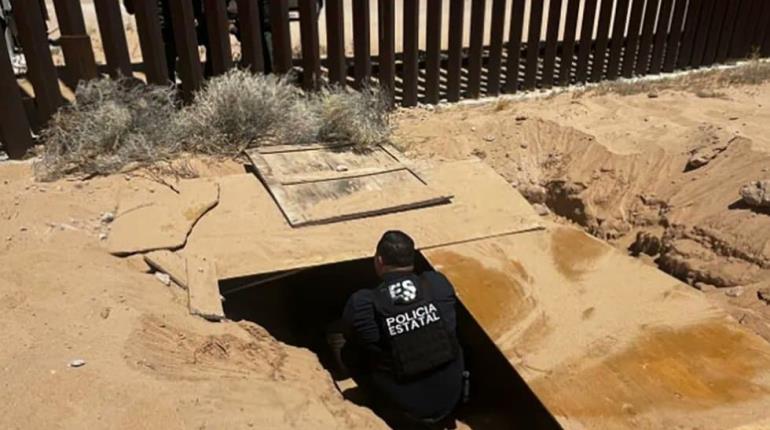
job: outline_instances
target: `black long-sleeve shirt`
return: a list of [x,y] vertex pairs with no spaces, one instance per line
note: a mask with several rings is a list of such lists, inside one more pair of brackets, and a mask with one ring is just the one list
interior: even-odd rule
[[[455,360],[416,380],[405,381],[397,381],[391,373],[381,368],[368,369],[372,387],[389,403],[417,418],[435,418],[450,412],[460,399],[462,388],[463,359],[461,352]],[[388,361],[390,352],[384,338],[384,328],[378,323],[374,303],[375,288],[359,290],[350,297],[343,312],[343,318],[346,328],[346,337],[351,347],[356,349],[372,362]],[[430,282],[432,299],[439,310],[446,329],[456,337],[456,307],[457,300],[454,289],[445,276],[437,272],[426,272],[423,276]],[[378,288],[392,283],[409,279],[420,288],[421,278],[412,273],[392,272],[385,275],[382,283]]]

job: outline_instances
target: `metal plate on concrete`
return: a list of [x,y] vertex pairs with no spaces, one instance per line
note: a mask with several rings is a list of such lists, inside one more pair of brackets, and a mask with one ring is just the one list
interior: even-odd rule
[[371,257],[377,242],[384,232],[391,229],[399,229],[411,234],[420,249],[511,233],[541,228],[540,218],[522,196],[488,166],[478,161],[464,161],[419,168],[419,174],[443,194],[454,195],[452,204],[440,205],[335,223],[293,228],[276,206],[269,192],[253,175],[236,175],[218,179],[221,191],[219,204],[197,224],[182,252],[211,257],[216,261],[220,279],[226,279],[263,274]]
[[246,151],[257,174],[265,185],[290,224],[295,227],[336,222],[412,209],[450,202],[451,196],[440,193],[410,168],[403,158],[394,148],[387,146],[376,146],[364,152],[354,150],[351,145],[295,145],[291,146],[269,146]]

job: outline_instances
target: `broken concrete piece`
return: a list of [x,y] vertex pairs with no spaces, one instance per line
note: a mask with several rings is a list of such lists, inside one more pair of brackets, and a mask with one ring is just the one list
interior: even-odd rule
[[76,368],[84,366],[86,364],[85,360],[79,359],[75,359],[71,361],[70,360],[69,367]]
[[744,288],[741,286],[736,286],[738,287],[733,287],[725,290],[725,295],[729,297],[736,298],[741,296],[744,292]]
[[210,321],[219,321],[225,318],[224,316],[215,263],[211,260],[195,256],[187,256],[187,274],[189,298],[188,302],[190,313],[194,315],[198,315]]
[[175,249],[183,246],[191,229],[204,214],[218,203],[219,195],[218,184],[210,180],[182,180],[175,187],[178,193],[169,187],[163,187],[151,193],[147,187],[134,190],[125,190],[118,204],[118,210],[115,216],[107,242],[109,252],[116,255],[124,255],[161,249]]
[[114,214],[111,212],[106,212],[100,217],[101,222],[107,224],[112,222],[112,220],[113,222],[115,217]]
[[743,202],[750,206],[760,208],[770,208],[770,180],[764,180],[760,181],[756,181],[745,185],[741,188],[740,192]]
[[169,287],[171,283],[171,279],[169,275],[165,273],[161,272],[156,272],[154,275],[160,282]]
[[181,287],[187,289],[187,281],[186,264],[184,258],[173,252],[166,250],[161,250],[148,253],[144,255],[144,261],[152,268],[169,276],[171,280]]

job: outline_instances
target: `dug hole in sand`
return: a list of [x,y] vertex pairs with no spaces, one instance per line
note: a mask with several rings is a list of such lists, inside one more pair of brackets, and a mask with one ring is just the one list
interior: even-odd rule
[[[416,238],[426,266],[441,270],[453,281],[462,302],[462,331],[472,373],[472,401],[460,414],[470,428],[733,428],[762,423],[767,417],[770,353],[767,343],[696,290],[572,226],[539,217],[509,183],[519,180],[490,156],[486,158],[498,173],[477,160],[415,166],[427,183],[452,198],[450,203],[321,225],[292,228],[265,184],[252,174],[238,173],[240,166],[226,165],[210,177],[179,183],[179,189],[216,186],[216,204],[210,207],[210,192],[189,201],[166,186],[138,176],[117,176],[46,184],[34,183],[28,163],[2,165],[0,285],[0,329],[10,347],[0,350],[3,375],[1,427],[59,427],[66,428],[384,428],[384,424],[367,409],[345,399],[334,387],[317,333],[329,318],[336,318],[347,293],[372,281],[367,259],[384,228],[403,228]],[[528,131],[531,140],[512,142],[534,149],[566,131],[533,113],[522,114],[491,109],[465,112],[473,121],[490,120],[487,126],[461,124],[462,110],[428,114],[417,122],[460,138],[491,152],[513,146],[490,144],[489,136],[472,134],[511,120],[491,142],[528,122],[547,125]],[[141,249],[166,249],[182,263],[168,269],[172,285],[162,284],[137,251],[121,251],[110,231],[125,228],[120,201],[131,193],[147,193],[147,204],[132,213],[142,232],[163,231],[170,240]],[[590,210],[579,192],[559,201],[547,181],[546,203],[559,214],[560,202],[571,202],[583,212],[587,228],[620,244],[625,236],[608,230],[614,220]],[[231,318],[215,324],[190,314],[190,294],[212,286],[227,298],[219,311]],[[433,146],[448,135],[421,136],[406,119],[400,122],[400,135],[424,140],[411,151],[463,150],[450,141]],[[576,123],[586,122],[614,100],[583,100],[589,107]],[[579,160],[595,151],[611,159],[616,153],[597,148],[577,151],[562,159]],[[764,214],[738,208],[736,215],[748,220]],[[634,200],[633,193],[613,191],[604,197]],[[684,164],[670,160],[672,170],[688,176]],[[199,297],[208,310],[215,308],[210,294]],[[244,288],[279,273],[292,275]],[[628,100],[646,103],[650,98],[616,101],[620,113]],[[718,157],[704,168],[736,159]],[[73,359],[84,359],[84,367],[67,367]],[[556,156],[534,164],[540,169]],[[118,259],[107,251],[130,255]],[[142,210],[154,215],[135,217]]]

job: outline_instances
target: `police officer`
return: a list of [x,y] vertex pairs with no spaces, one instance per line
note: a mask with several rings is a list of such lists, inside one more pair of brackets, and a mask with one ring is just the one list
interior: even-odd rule
[[402,231],[387,231],[378,243],[374,262],[376,272],[382,281],[377,287],[357,291],[349,299],[344,309],[343,320],[346,342],[341,354],[341,359],[358,384],[371,398],[374,410],[395,429],[453,428],[452,412],[461,398],[464,368],[462,354],[456,334],[456,297],[452,285],[441,273],[430,271],[418,276],[414,271],[415,249],[413,240]]

